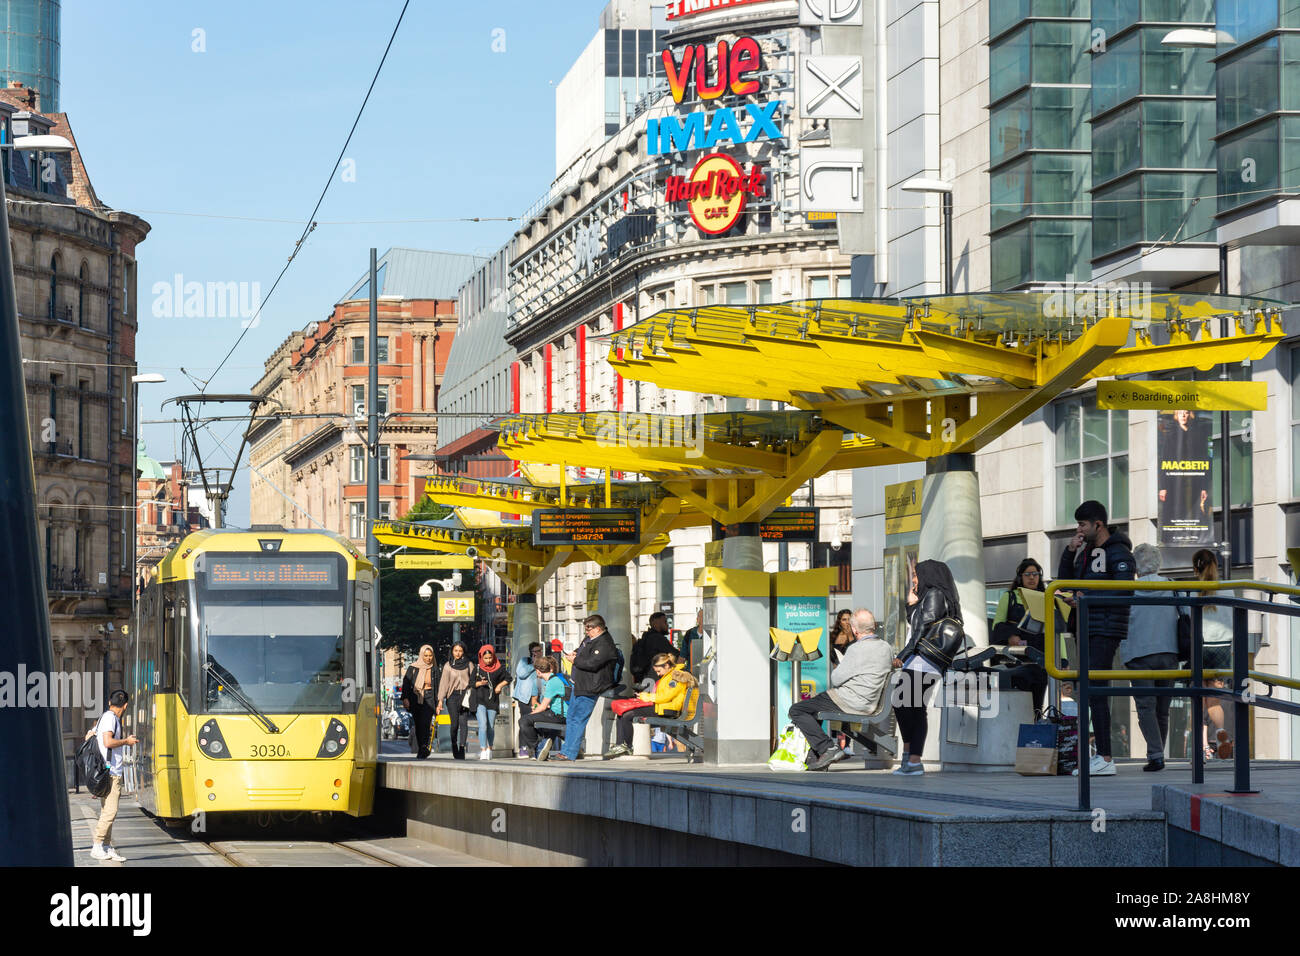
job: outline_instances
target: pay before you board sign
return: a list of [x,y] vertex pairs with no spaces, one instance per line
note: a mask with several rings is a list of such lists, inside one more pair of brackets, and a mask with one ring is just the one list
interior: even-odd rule
[[532,518],[532,537],[534,546],[557,545],[570,545],[631,544],[640,541],[640,512],[636,509],[542,509],[534,512]]
[[[799,666],[801,693],[811,692],[809,697],[828,689],[829,648],[827,627],[829,600],[827,595],[778,594],[776,600],[776,628],[796,634],[806,634],[817,630],[816,646],[821,656],[815,660],[801,662]],[[779,708],[785,702],[793,701],[793,662],[785,661],[776,663],[777,676],[776,701]]]

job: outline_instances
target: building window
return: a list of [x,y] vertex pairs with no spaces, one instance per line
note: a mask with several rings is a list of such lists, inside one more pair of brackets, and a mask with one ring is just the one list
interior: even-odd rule
[[389,385],[379,385],[376,404],[378,416],[382,417],[388,414],[388,407]]
[[77,313],[79,326],[84,328],[87,324],[86,307],[86,290],[89,280],[87,263],[83,261],[79,271]]
[[392,503],[387,501],[379,502],[379,520],[384,521],[391,520],[392,512]]
[[48,292],[48,318],[52,320],[57,319],[58,315],[57,286],[59,263],[59,258],[56,253],[51,259],[50,264],[50,268],[51,274],[49,279]]
[[390,446],[386,445],[378,445],[378,470],[380,482],[386,482],[391,480],[391,467]]
[[769,278],[764,280],[758,280],[755,284],[755,298],[758,303],[764,304],[773,302],[772,293],[772,282]]
[[349,538],[360,540],[366,538],[365,515],[365,502],[349,502]]
[[725,283],[721,285],[722,299],[723,304],[730,305],[741,305],[746,304],[748,294],[747,291],[747,283],[743,282],[736,283]]
[[699,300],[701,305],[706,306],[714,305],[715,299],[715,287],[711,284],[706,285],[701,285],[699,291]]
[[364,337],[351,337],[351,353],[350,364],[364,364],[365,360]]
[[350,483],[361,483],[366,481],[366,460],[365,447],[360,445],[354,445],[349,447]]
[[376,354],[376,363],[385,363],[389,361],[389,337],[377,337]]
[[1113,523],[1125,521],[1129,514],[1128,481],[1128,416],[1126,411],[1110,411],[1097,409],[1095,392],[1058,403],[1054,406],[1056,517],[1058,526],[1074,525],[1073,513],[1083,500],[1096,500],[1105,505]]
[[77,402],[78,400],[78,434],[77,457],[84,459],[89,457],[88,450],[88,444],[89,434],[87,418],[88,407],[86,398],[90,383],[84,380],[79,380]]
[[367,411],[365,405],[365,386],[359,385],[350,386],[351,402],[348,411],[355,419],[365,419]]

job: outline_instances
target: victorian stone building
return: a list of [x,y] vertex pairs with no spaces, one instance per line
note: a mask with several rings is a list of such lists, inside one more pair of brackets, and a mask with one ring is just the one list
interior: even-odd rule
[[[134,473],[130,379],[136,364],[136,250],[151,226],[135,215],[110,209],[98,199],[76,148],[68,155],[6,150],[0,156],[6,190],[37,497],[36,505],[56,670],[103,677],[105,691],[123,684],[127,626],[131,609],[132,488]],[[7,143],[20,136],[55,134],[76,142],[65,114],[41,114],[35,92],[12,83],[0,93],[0,120]],[[61,711],[65,752],[69,756],[94,715],[68,707]]]

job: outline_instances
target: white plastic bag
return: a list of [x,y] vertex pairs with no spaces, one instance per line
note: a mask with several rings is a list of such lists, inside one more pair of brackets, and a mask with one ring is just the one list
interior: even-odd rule
[[808,743],[802,733],[793,724],[787,724],[778,739],[777,748],[768,761],[769,768],[777,772],[801,772],[807,770],[806,761],[810,751]]

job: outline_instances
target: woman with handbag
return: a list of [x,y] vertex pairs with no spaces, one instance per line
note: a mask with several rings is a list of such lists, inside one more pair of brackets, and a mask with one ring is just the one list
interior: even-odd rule
[[432,675],[435,660],[433,648],[429,645],[424,645],[420,649],[416,662],[407,668],[403,679],[401,695],[404,707],[412,715],[413,727],[417,743],[417,759],[426,759],[430,752],[430,739],[433,716],[435,712],[436,696]]
[[499,708],[500,693],[509,684],[509,676],[491,645],[485,645],[479,648],[478,660],[471,668],[471,703],[477,717],[480,751],[479,760],[490,760],[494,738],[495,724]]
[[678,663],[674,655],[663,653],[652,658],[652,669],[657,678],[654,692],[641,692],[634,698],[612,701],[611,708],[617,714],[616,745],[603,755],[603,760],[632,755],[633,721],[638,717],[649,714],[647,708],[653,707],[655,715],[676,718],[683,710],[689,691],[699,683],[687,670],[684,663]]
[[940,680],[965,641],[960,604],[951,570],[941,561],[927,560],[915,565],[911,573],[912,587],[908,594],[904,614],[909,624],[909,641],[894,661],[894,666],[903,670],[896,694],[895,713],[903,743],[900,767],[893,772],[904,775],[923,773],[922,754],[928,730],[928,722],[924,697],[929,688]]
[[464,760],[468,734],[468,716],[470,712],[470,664],[464,643],[458,642],[452,646],[451,658],[443,667],[439,682],[437,696],[438,700],[437,713],[441,714],[445,708],[449,716],[453,759]]

